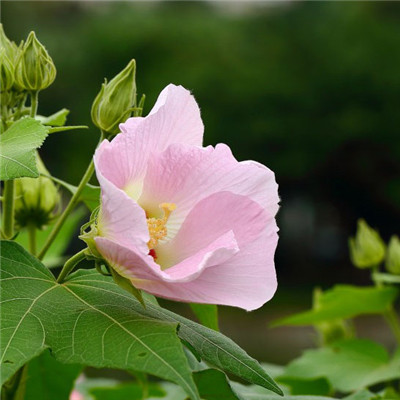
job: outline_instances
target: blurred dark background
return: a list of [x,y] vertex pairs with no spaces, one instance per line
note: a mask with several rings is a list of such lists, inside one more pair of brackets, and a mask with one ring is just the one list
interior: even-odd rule
[[[326,288],[335,283],[368,284],[368,273],[354,269],[349,262],[347,240],[354,233],[357,219],[363,217],[387,239],[394,233],[399,234],[400,198],[400,3],[394,2],[137,2],[18,2],[2,3],[2,20],[7,35],[17,43],[33,29],[48,49],[56,64],[58,73],[56,82],[40,95],[39,114],[48,115],[64,107],[70,109],[69,124],[89,124],[90,131],[74,131],[52,135],[40,152],[54,176],[77,183],[88,163],[99,136],[90,122],[90,106],[104,78],[112,78],[134,57],[137,62],[137,83],[139,92],[147,95],[145,113],[150,110],[159,92],[169,83],[181,84],[193,92],[201,108],[205,126],[205,144],[228,143],[239,160],[254,159],[275,170],[282,200],[278,220],[281,238],[275,259],[280,286],[276,297],[261,310],[249,315],[237,310],[222,310],[222,329],[257,357],[270,361],[284,361],[295,356],[299,349],[313,342],[310,330],[267,330],[267,322],[283,314],[308,307],[315,284]],[[371,319],[362,323],[366,336],[383,335],[373,330],[381,323]]]

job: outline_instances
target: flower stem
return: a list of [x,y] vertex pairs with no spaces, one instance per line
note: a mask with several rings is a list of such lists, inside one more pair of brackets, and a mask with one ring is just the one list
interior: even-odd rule
[[385,312],[384,311],[383,315],[386,321],[390,327],[397,341],[399,346],[400,346],[400,323],[394,308],[392,307],[394,306],[389,306]]
[[36,247],[37,249],[36,243],[37,245],[36,236],[36,228],[35,224],[31,222],[32,223],[29,223],[27,227],[28,231],[29,241],[29,250],[32,255],[36,255]]
[[35,91],[30,93],[31,103],[30,117],[35,118],[37,112],[38,106],[38,91]]
[[63,283],[62,282],[67,275],[73,270],[78,263],[86,258],[86,254],[87,248],[85,248],[67,260],[63,267],[61,272],[57,279],[58,284],[59,283]]
[[[39,260],[42,260],[44,256],[58,234],[61,228],[69,215],[79,201],[80,196],[87,183],[89,182],[93,174],[94,170],[94,163],[93,157],[87,169],[78,186],[76,191],[71,198],[67,206],[57,221],[47,239],[43,247],[38,255]],[[99,144],[103,140],[105,136],[102,131]]]
[[6,239],[12,239],[14,232],[14,203],[15,189],[14,180],[4,180],[3,199],[3,232]]

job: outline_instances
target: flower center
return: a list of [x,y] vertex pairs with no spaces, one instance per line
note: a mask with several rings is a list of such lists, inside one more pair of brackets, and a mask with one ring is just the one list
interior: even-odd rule
[[173,203],[161,203],[159,206],[160,209],[163,210],[164,214],[162,218],[148,218],[147,223],[150,236],[150,239],[148,243],[148,248],[151,250],[155,248],[160,240],[164,239],[167,235],[167,231],[166,224],[168,220],[171,213],[176,209],[176,205]]

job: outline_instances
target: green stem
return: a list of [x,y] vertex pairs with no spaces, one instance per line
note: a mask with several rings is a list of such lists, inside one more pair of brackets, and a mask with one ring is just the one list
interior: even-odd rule
[[86,258],[86,254],[87,248],[85,248],[67,260],[63,267],[61,272],[57,279],[58,284],[59,283],[63,283],[62,282],[66,276],[70,273],[79,262],[84,260]]
[[[42,260],[47,251],[55,239],[64,223],[71,212],[79,201],[80,196],[87,183],[89,182],[93,174],[94,170],[94,163],[92,159],[87,169],[78,186],[76,191],[71,198],[67,206],[57,221],[47,239],[43,247],[38,255],[39,260]],[[100,142],[104,139],[105,135],[103,131],[100,138]]]
[[14,180],[4,180],[3,199],[3,229],[4,235],[6,239],[11,239],[14,234],[14,203],[15,189]]
[[36,255],[36,247],[37,249],[36,243],[37,245],[36,238],[36,227],[34,223],[29,223],[27,227],[28,231],[29,241],[29,250],[32,255]]
[[400,323],[394,308],[392,307],[394,306],[389,306],[387,310],[383,313],[383,315],[386,321],[390,327],[397,341],[399,346],[400,346]]
[[30,93],[31,103],[30,117],[35,118],[37,112],[38,106],[38,91],[35,91]]
[[[389,305],[386,310],[382,313],[383,317],[389,326],[393,334],[397,341],[400,347],[400,323],[395,310],[393,306]],[[379,274],[379,266],[377,266],[372,269],[372,273],[371,277],[374,282],[376,287],[381,288],[385,286],[382,281],[376,278]]]

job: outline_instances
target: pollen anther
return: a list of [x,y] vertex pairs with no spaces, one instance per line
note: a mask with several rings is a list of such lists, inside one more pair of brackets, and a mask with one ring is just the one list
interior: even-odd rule
[[176,205],[173,203],[160,203],[159,208],[163,210],[164,214],[162,218],[148,218],[147,223],[150,236],[150,241],[149,239],[148,245],[149,249],[153,249],[157,245],[160,240],[164,239],[167,235],[167,231],[166,224],[172,212],[176,209]]

